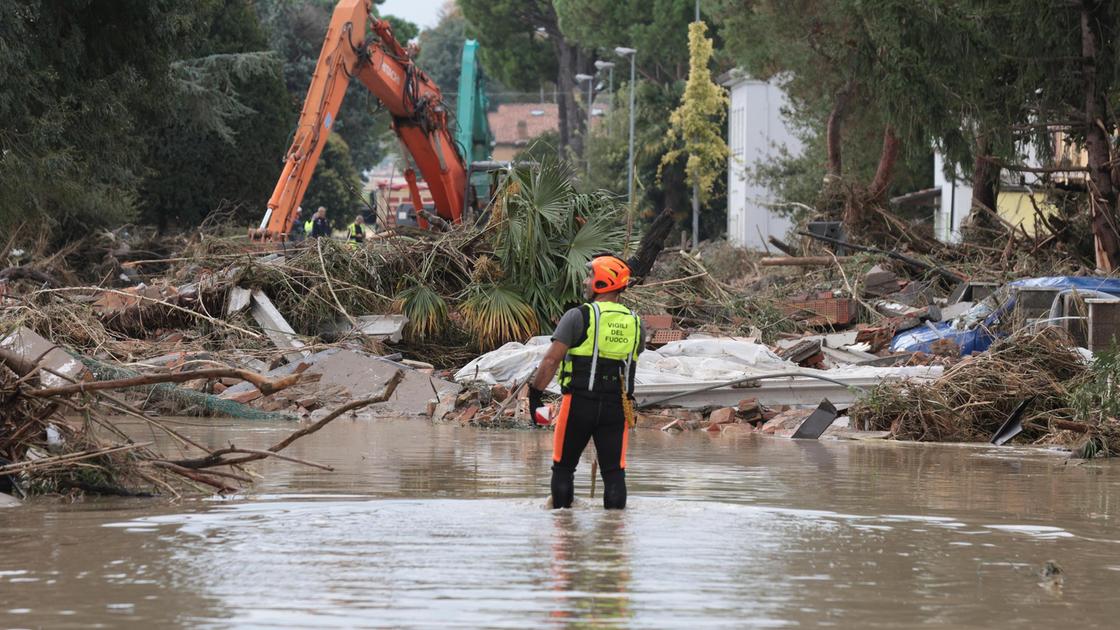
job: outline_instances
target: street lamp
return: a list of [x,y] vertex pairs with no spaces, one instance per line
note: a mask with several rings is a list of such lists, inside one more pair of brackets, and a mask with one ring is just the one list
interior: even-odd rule
[[590,178],[591,167],[590,162],[590,130],[592,114],[592,107],[594,83],[594,76],[582,73],[578,73],[574,77],[577,82],[587,82],[586,125],[584,133],[584,154],[586,165],[587,176]]
[[[602,60],[598,60],[593,63],[598,71],[607,70],[609,75],[608,88],[609,99],[608,104],[608,114],[613,114],[613,69],[616,63]],[[613,138],[613,117],[608,117],[608,135]]]
[[614,52],[618,55],[624,57],[629,56],[631,64],[629,95],[629,148],[628,171],[628,206],[633,210],[634,174],[634,143],[635,121],[635,91],[636,69],[636,49],[625,47],[615,47]]

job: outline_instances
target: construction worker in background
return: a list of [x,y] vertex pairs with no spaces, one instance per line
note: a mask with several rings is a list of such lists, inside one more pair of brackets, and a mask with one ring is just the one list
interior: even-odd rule
[[313,238],[328,238],[331,236],[329,223],[327,219],[325,207],[320,206],[312,217],[312,228],[309,235]]
[[[303,221],[303,232],[304,238],[310,238],[313,228],[313,220],[314,216],[312,215]],[[303,216],[302,206],[300,209],[300,216]]]
[[551,490],[553,508],[569,508],[574,500],[574,474],[582,453],[590,439],[594,439],[600,471],[604,484],[603,502],[606,509],[624,509],[627,497],[625,479],[627,436],[633,421],[632,394],[637,360],[642,348],[643,333],[640,318],[618,302],[619,295],[627,288],[630,272],[628,265],[617,257],[607,255],[593,258],[584,293],[590,302],[568,310],[557,325],[552,341],[530,383],[529,396],[531,414],[539,424],[543,421],[537,411],[542,407],[542,394],[559,368],[558,378],[563,395],[555,426]]
[[365,238],[365,221],[362,215],[357,215],[352,223],[347,226],[348,238],[349,241],[359,243],[363,243]]
[[296,216],[293,222],[289,238],[293,242],[303,241],[307,234],[306,228],[308,223],[302,219],[303,215],[303,211],[302,207],[297,207]]

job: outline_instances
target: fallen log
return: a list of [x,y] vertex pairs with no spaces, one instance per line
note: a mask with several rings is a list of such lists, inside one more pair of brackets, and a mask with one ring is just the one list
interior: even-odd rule
[[828,256],[807,256],[795,257],[791,256],[789,257],[765,257],[760,260],[759,264],[762,266],[823,266],[832,265],[834,261],[845,262],[850,258],[845,256],[834,257]]
[[50,388],[28,389],[23,392],[29,396],[42,397],[62,396],[76,393],[109,389],[117,389],[167,383],[175,383],[201,379],[222,378],[236,378],[250,382],[266,396],[296,384],[299,380],[301,374],[294,374],[278,379],[272,380],[251,371],[231,368],[215,368],[194,371],[145,375],[115,380],[84,382]]
[[934,272],[954,284],[969,279],[963,275],[935,264],[927,262],[896,252],[868,246],[859,245],[833,238],[804,231],[798,231],[797,234],[832,244],[855,250],[885,255],[922,270]]
[[798,251],[783,241],[771,235],[768,239],[769,243],[773,245],[778,249],[789,256],[795,257],[800,255]]

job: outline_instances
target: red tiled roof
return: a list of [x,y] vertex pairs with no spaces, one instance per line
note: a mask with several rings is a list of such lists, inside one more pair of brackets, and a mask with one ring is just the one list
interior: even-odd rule
[[549,131],[559,130],[558,115],[558,106],[553,103],[510,103],[499,105],[497,111],[488,113],[488,121],[497,145],[511,145],[526,144],[530,141]]

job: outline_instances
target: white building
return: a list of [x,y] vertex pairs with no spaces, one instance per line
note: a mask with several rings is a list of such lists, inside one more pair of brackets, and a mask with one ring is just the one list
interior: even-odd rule
[[728,174],[727,238],[732,244],[761,250],[769,236],[784,238],[792,225],[791,221],[771,207],[775,197],[766,187],[751,180],[750,174],[758,163],[778,158],[784,152],[796,156],[803,150],[800,142],[780,112],[789,102],[782,90],[774,84],[753,79],[741,71],[734,70],[721,77],[721,83],[730,90],[730,107],[728,125],[728,147],[730,152]]

